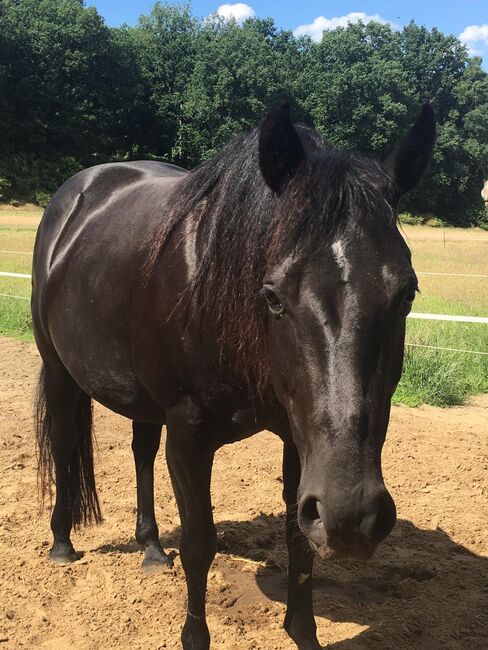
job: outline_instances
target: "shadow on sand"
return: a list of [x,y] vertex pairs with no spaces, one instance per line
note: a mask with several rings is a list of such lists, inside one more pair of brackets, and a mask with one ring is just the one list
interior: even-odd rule
[[[442,530],[422,530],[405,520],[400,520],[389,538],[380,547],[372,561],[366,563],[354,561],[326,562],[316,561],[314,573],[315,615],[336,622],[355,623],[369,628],[353,638],[325,646],[332,650],[390,649],[395,650],[486,650],[488,646],[488,559],[477,555],[455,542]],[[226,521],[217,524],[219,553],[230,556],[238,562],[240,558],[257,562],[256,584],[263,595],[270,600],[286,602],[286,547],[284,541],[284,516],[268,516],[263,514],[251,521],[235,522]],[[139,544],[135,543],[109,544],[99,548],[97,552],[140,552]],[[161,537],[163,547],[178,547],[179,529],[174,529]],[[230,581],[240,573],[238,568],[230,576]]]

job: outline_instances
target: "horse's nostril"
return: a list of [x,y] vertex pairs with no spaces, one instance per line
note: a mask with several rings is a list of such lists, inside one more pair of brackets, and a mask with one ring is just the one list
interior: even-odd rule
[[315,547],[322,547],[327,541],[325,529],[319,512],[321,508],[321,505],[315,497],[310,496],[303,499],[300,504],[298,522],[302,531],[311,543],[315,544]]
[[301,517],[311,522],[313,522],[320,519],[320,517],[317,506],[318,502],[314,497],[310,497],[305,500],[302,506],[301,513]]

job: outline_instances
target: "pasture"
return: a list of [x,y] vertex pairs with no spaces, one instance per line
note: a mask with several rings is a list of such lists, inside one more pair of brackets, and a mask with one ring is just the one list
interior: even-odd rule
[[[412,251],[415,269],[419,272],[454,274],[450,275],[419,275],[420,291],[414,305],[414,312],[421,312],[471,316],[486,316],[488,312],[488,277],[465,277],[470,276],[488,276],[488,232],[476,229],[438,229],[419,226],[403,226],[403,231]],[[424,403],[441,406],[462,404],[470,395],[488,392],[488,355],[470,354],[414,347],[407,347],[404,373],[394,401],[412,406]],[[0,271],[30,273],[32,252],[36,228],[42,213],[32,208],[28,210],[6,209],[0,211]],[[412,344],[488,353],[488,325],[482,324],[423,321],[409,319],[407,329],[407,341]],[[21,340],[32,341],[29,306],[30,282],[24,279],[0,277],[0,335],[10,336]],[[17,300],[8,298],[5,294],[18,296]]]

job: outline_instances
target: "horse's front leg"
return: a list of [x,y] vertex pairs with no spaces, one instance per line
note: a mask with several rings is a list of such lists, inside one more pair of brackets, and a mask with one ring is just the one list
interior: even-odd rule
[[295,444],[287,441],[284,446],[283,469],[283,480],[284,486],[283,495],[286,505],[286,537],[289,557],[287,610],[284,625],[285,630],[297,645],[300,650],[318,650],[322,647],[317,640],[316,631],[316,625],[313,614],[312,575],[314,555],[306,539],[298,525],[297,516],[297,492],[300,479],[300,463]]
[[210,637],[205,617],[205,606],[207,575],[216,552],[216,532],[213,520],[210,493],[211,470],[215,451],[209,446],[204,434],[199,409],[189,398],[168,412],[167,425],[167,442],[166,451],[168,465],[181,519],[180,555],[186,578],[188,595],[187,614],[181,637],[184,650],[208,650],[210,646]]
[[154,464],[157,452],[159,448],[162,427],[158,425],[133,421],[133,433],[132,448],[135,462],[137,485],[137,505],[136,538],[139,543],[145,547],[145,554],[142,566],[146,571],[153,571],[166,565],[171,565],[172,561],[164,552],[159,541],[159,534],[154,511]]

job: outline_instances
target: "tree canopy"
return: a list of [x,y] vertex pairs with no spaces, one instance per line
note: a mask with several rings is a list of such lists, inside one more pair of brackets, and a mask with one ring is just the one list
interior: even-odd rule
[[277,28],[272,19],[250,18],[241,24],[214,16],[203,20],[193,16],[190,5],[156,3],[148,15],[141,16],[136,27],[109,28],[97,11],[80,0],[0,0],[0,196],[44,203],[57,186],[77,169],[101,162],[135,158],[155,158],[191,167],[215,153],[230,137],[257,124],[269,108],[285,97],[292,102],[298,120],[316,127],[331,145],[384,158],[416,117],[421,102],[432,101],[439,121],[438,137],[430,171],[421,188],[410,196],[402,207],[417,214],[431,213],[453,224],[475,224],[487,219],[479,191],[488,173],[488,76],[477,57],[470,58],[466,49],[455,37],[411,23],[400,31],[379,23],[357,24],[325,32],[320,43]]

